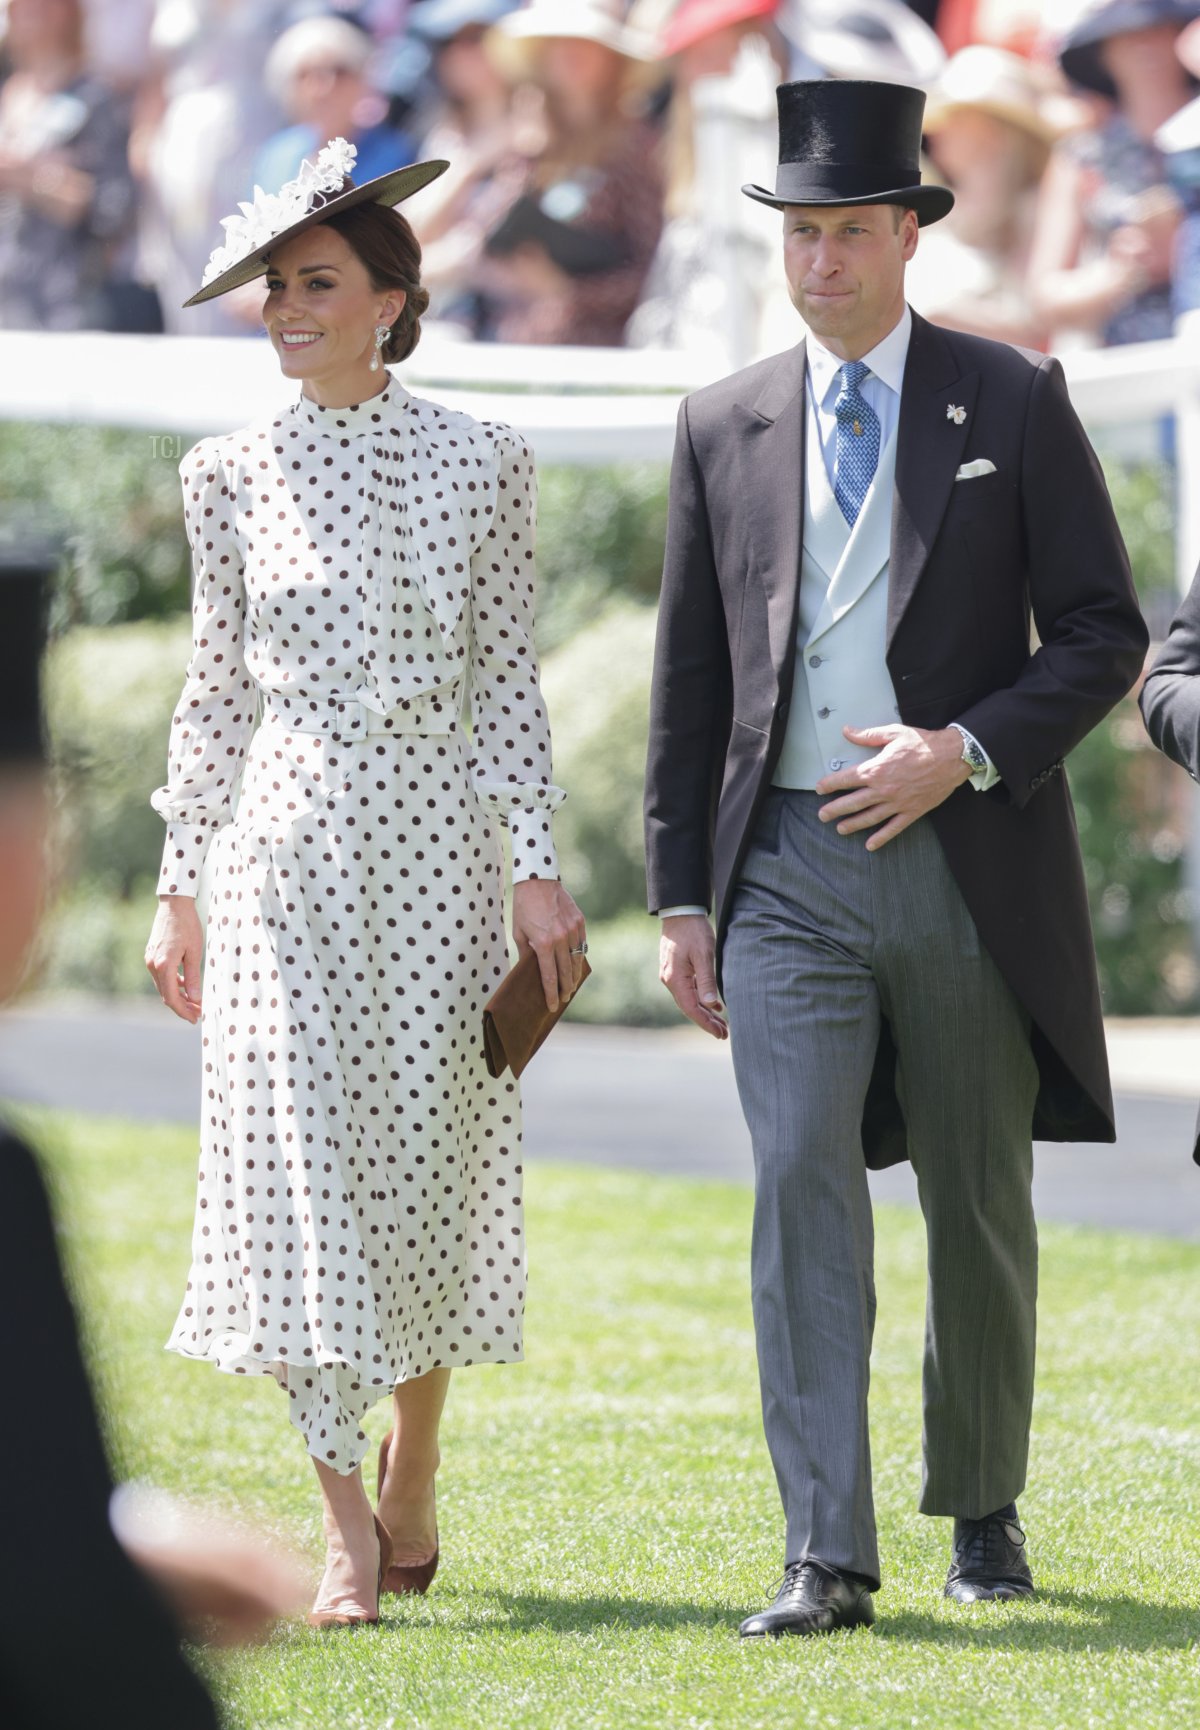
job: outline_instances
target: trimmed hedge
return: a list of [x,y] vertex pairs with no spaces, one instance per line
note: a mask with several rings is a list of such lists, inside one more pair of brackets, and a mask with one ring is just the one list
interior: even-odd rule
[[[145,434],[0,427],[0,454],[18,496],[46,500],[75,536],[76,561],[60,589],[55,615],[62,634],[51,649],[47,679],[52,732],[61,766],[68,883],[50,925],[44,984],[110,990],[151,989],[140,958],[149,923],[163,826],[147,800],[165,774],[167,731],[188,654],[187,569],[175,463]],[[545,469],[540,477],[540,639],[555,737],[556,777],[569,793],[557,825],[564,875],[592,920],[598,974],[573,1012],[582,1018],[658,1023],[674,1013],[657,979],[657,933],[644,913],[640,806],[656,594],[666,513],[666,470],[624,464],[603,471]],[[1150,749],[1133,704],[1127,700],[1073,755],[1069,763],[1095,923],[1106,1007],[1111,1014],[1166,1013],[1195,1009],[1200,999],[1183,859],[1192,820],[1192,783]],[[1161,638],[1174,607],[1172,471],[1162,465],[1109,466],[1109,480],[1153,634]]]

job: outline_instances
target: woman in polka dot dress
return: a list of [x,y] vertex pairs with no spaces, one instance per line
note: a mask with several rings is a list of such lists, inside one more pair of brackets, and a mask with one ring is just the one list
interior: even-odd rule
[[[323,1489],[327,1563],[312,1618],[319,1626],[377,1620],[379,1590],[425,1590],[438,1561],[434,1492],[439,1420],[453,1367],[520,1359],[525,1275],[518,1087],[487,1075],[481,1035],[482,1008],[507,970],[500,820],[511,834],[515,944],[537,953],[550,1006],[578,986],[584,919],[559,881],[550,820],[563,795],[552,783],[550,736],[533,643],[535,481],[532,455],[518,434],[410,395],[383,366],[412,352],[428,297],[419,284],[420,247],[395,204],[445,166],[423,163],[355,188],[352,150],[337,140],[272,201],[260,195],[239,238],[215,254],[196,302],[266,274],[263,322],[298,398],[272,419],[196,444],[179,465],[195,574],[193,649],[171,732],[167,783],[152,796],[168,830],[147,962],[167,1005],[203,1030],[202,1148],[191,1276],[169,1348],[236,1374],[271,1374],[284,1390]],[[380,1453],[378,1523],[362,1486],[363,1414],[385,1395],[393,1399],[393,1427]],[[208,950],[200,1002],[201,926],[194,898],[205,866]]]

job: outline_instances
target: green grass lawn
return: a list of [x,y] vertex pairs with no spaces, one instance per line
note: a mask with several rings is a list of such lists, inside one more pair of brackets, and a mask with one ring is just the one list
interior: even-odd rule
[[[386,1600],[382,1627],[322,1635],[289,1624],[262,1649],[200,1660],[233,1727],[628,1730],[632,1727],[993,1726],[1032,1730],[1184,1726],[1200,1717],[1200,1249],[1165,1240],[1047,1226],[1043,1231],[1040,1367],[1029,1491],[1021,1503],[1041,1595],[1033,1604],[958,1609],[941,1600],[949,1524],[916,1515],[923,1254],[919,1222],[903,1210],[880,1210],[873,1436],[885,1580],[875,1629],[810,1642],[738,1643],[737,1620],[763,1603],[781,1570],[781,1517],[760,1429],[747,1277],[750,1195],[738,1186],[539,1165],[528,1176],[531,1276],[526,1365],[462,1371],[450,1393],[439,1498],[443,1568],[427,1600]],[[218,1500],[308,1550],[316,1582],[320,1550],[315,1481],[274,1382],[230,1378],[162,1352],[185,1278],[195,1159],[189,1132],[24,1112],[48,1159],[121,1473]],[[369,1419],[374,1439],[386,1427],[386,1404]]]

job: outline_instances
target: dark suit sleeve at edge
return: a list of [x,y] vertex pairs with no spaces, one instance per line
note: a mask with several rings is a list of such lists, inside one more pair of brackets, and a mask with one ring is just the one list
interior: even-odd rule
[[70,1303],[59,1266],[53,1223],[37,1164],[25,1145],[0,1127],[0,1311],[9,1321],[6,1370],[12,1406],[0,1432],[0,1476],[9,1487],[4,1513],[5,1555],[0,1575],[0,1717],[23,1730],[60,1730],[104,1722],[129,1730],[217,1730],[217,1715],[204,1689],[179,1652],[177,1631],[158,1595],[120,1547],[107,1520],[111,1481]]
[[713,838],[716,808],[730,727],[731,681],[728,641],[709,527],[703,481],[692,443],[687,398],[680,407],[671,473],[668,522],[652,684],[645,800],[645,846],[649,910],[686,903],[711,905],[713,895]]
[[1166,641],[1152,664],[1141,693],[1140,704],[1147,729],[1157,747],[1196,778],[1200,778],[1200,570],[1172,622]]
[[996,764],[1009,799],[1021,807],[1062,760],[1133,686],[1142,668],[1149,637],[1138,606],[1126,552],[1099,463],[1072,406],[1059,362],[1047,357],[1037,369],[1031,386],[1023,446],[1021,493],[1030,601],[1040,644],[1013,684],[975,703],[958,719],[978,738]]

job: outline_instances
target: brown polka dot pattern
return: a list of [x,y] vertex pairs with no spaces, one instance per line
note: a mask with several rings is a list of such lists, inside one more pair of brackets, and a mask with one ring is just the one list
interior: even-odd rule
[[518,1089],[487,1076],[480,1031],[483,1005],[507,969],[499,820],[512,832],[515,877],[558,876],[550,820],[563,795],[551,782],[550,737],[532,640],[536,493],[532,456],[516,433],[412,397],[390,376],[382,393],[349,408],[322,409],[302,399],[271,422],[197,444],[179,465],[195,571],[193,648],[169,743],[168,782],[152,798],[168,825],[159,892],[196,894],[202,864],[208,893],[202,1033],[204,1067],[200,1172],[190,1278],[169,1348],[236,1374],[270,1374],[288,1391],[291,1416],[313,1455],[348,1473],[366,1453],[363,1414],[397,1382],[436,1368],[521,1358],[525,1272]]

